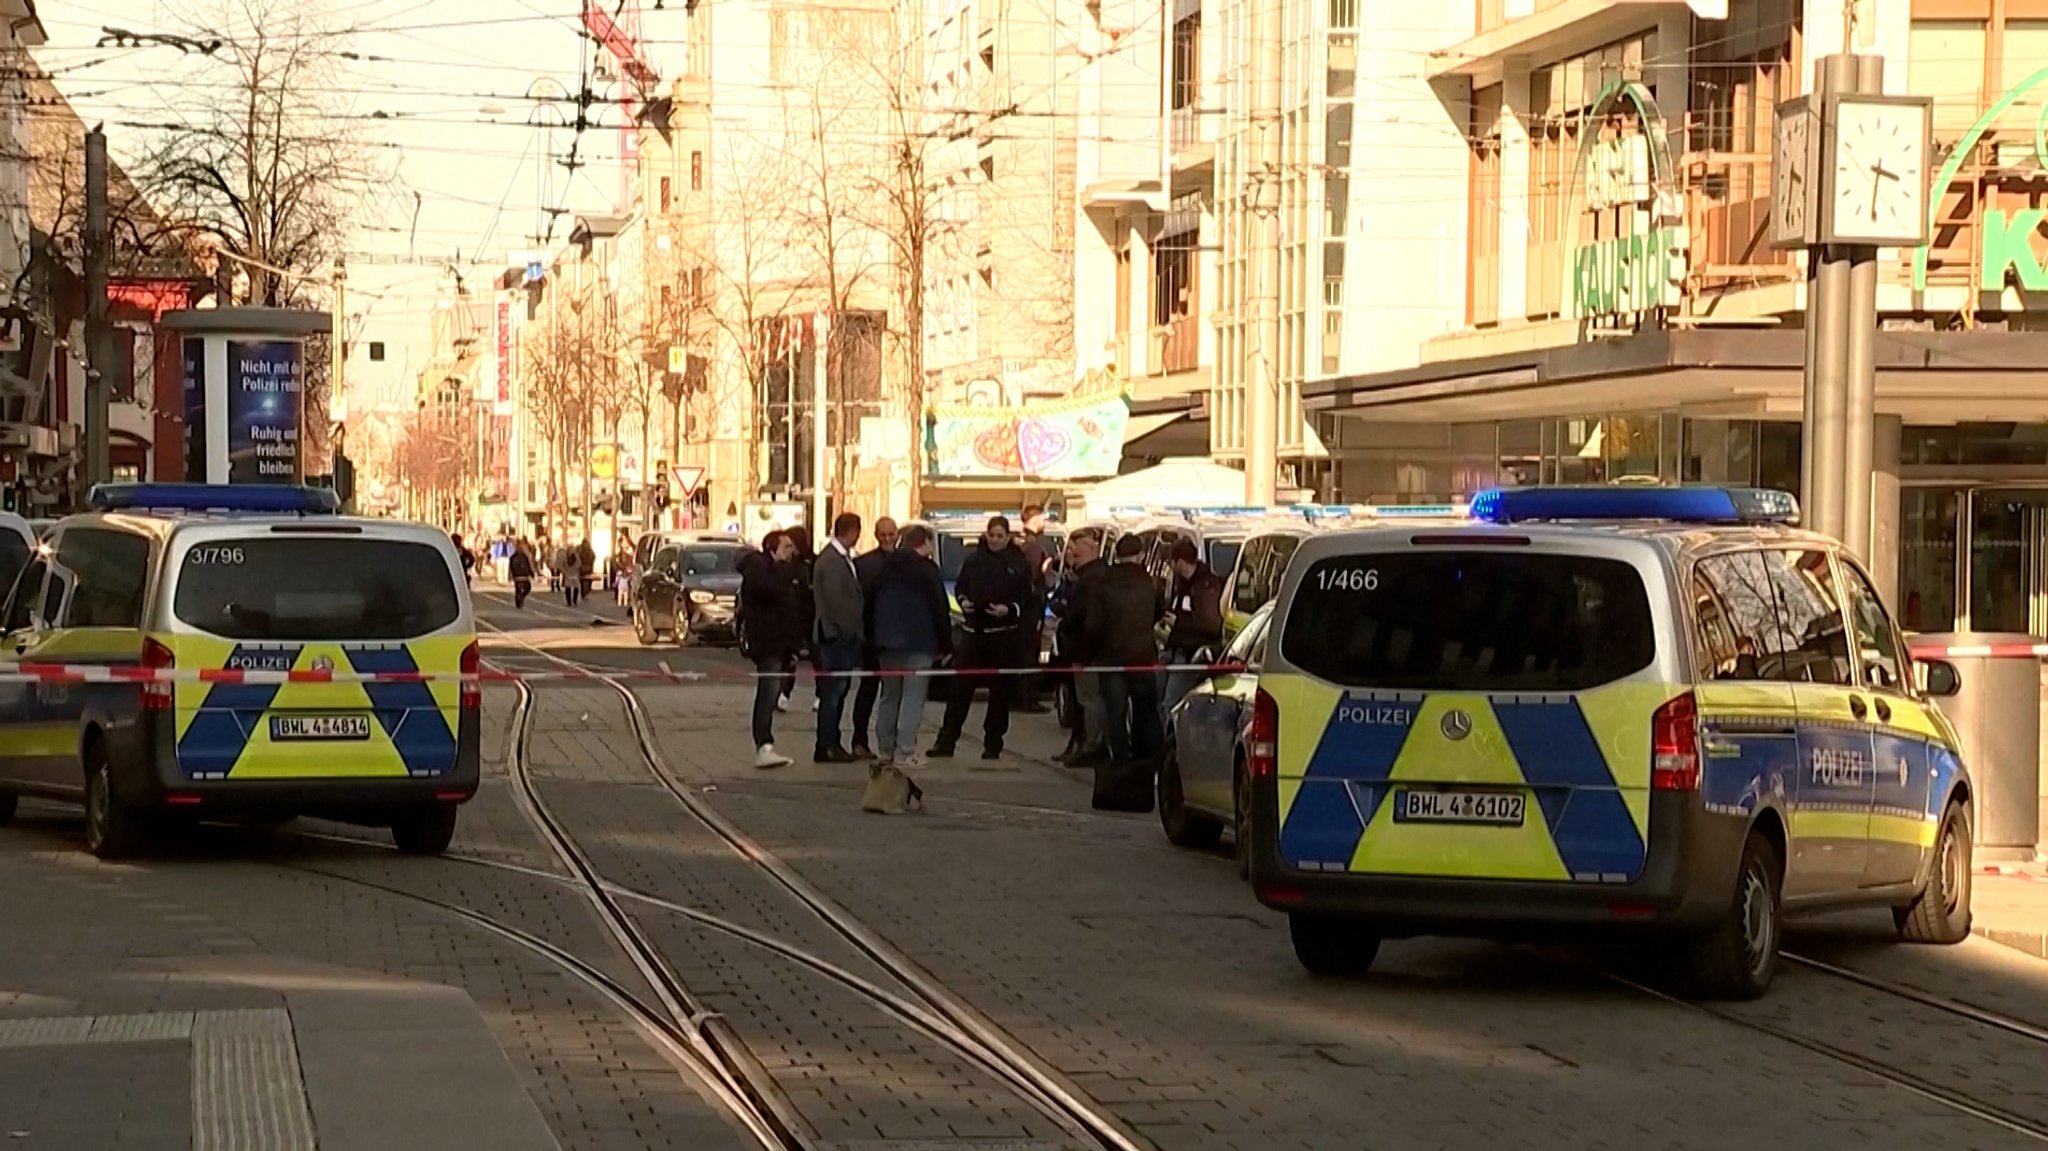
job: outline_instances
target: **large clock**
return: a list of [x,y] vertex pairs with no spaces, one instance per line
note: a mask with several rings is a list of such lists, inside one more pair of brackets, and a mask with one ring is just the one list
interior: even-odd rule
[[1872,247],[1916,247],[1926,242],[1928,226],[1931,102],[1928,98],[1842,94],[1824,104],[1823,147],[1826,184],[1819,240],[1823,243]]
[[1815,242],[1818,188],[1814,175],[1814,160],[1819,135],[1812,101],[1805,97],[1796,97],[1779,103],[1775,109],[1772,161],[1772,187],[1770,243],[1774,249],[1805,248]]

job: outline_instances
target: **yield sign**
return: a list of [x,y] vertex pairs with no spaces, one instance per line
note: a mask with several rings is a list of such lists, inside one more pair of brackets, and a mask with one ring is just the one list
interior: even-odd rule
[[694,495],[703,478],[705,469],[699,466],[676,466],[671,469],[672,476],[682,499],[687,501]]

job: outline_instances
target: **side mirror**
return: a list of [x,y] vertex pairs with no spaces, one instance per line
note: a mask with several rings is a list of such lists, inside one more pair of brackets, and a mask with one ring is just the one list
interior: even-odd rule
[[1954,697],[1960,690],[1962,681],[1959,670],[1950,662],[1934,659],[1915,660],[1914,668],[1921,690],[1929,696],[1939,698]]

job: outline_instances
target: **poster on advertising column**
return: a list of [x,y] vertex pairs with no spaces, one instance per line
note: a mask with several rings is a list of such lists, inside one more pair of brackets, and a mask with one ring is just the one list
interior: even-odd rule
[[199,337],[187,337],[182,340],[182,354],[185,448],[185,479],[190,482],[207,482],[208,442],[206,412],[205,341]]
[[297,476],[302,381],[302,344],[289,340],[247,341],[227,340],[227,376],[229,483],[294,483]]

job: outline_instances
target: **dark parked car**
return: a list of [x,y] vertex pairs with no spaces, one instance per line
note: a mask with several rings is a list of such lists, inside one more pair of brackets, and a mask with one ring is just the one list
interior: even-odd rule
[[654,644],[666,633],[678,643],[703,642],[734,645],[739,641],[735,621],[737,595],[741,580],[735,564],[749,548],[739,540],[702,540],[662,543],[645,566],[631,600],[635,635],[642,644]]

